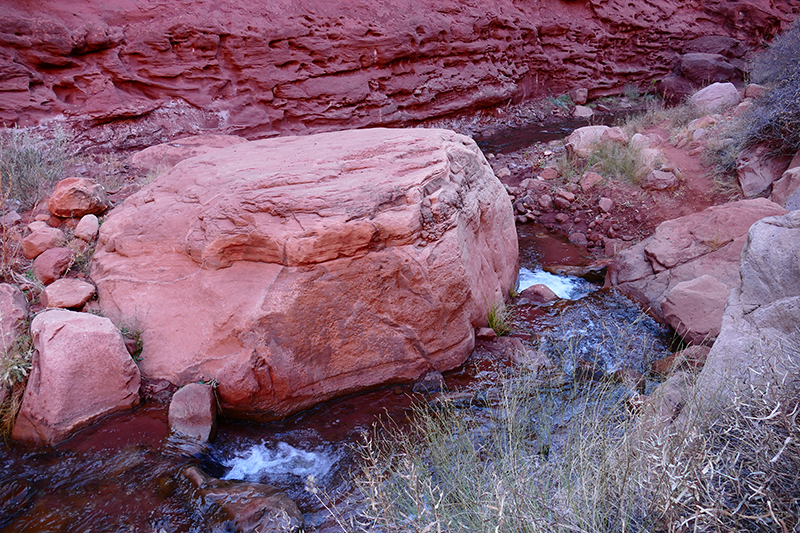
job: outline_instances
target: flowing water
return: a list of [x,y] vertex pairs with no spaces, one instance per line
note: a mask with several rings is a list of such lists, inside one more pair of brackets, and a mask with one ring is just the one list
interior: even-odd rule
[[[353,476],[358,467],[353,447],[381,416],[401,420],[406,417],[414,395],[410,386],[388,388],[334,401],[277,423],[257,424],[221,420],[213,447],[193,455],[168,444],[165,406],[144,405],[131,414],[115,415],[51,449],[30,449],[14,443],[0,444],[0,532],[152,532],[156,533],[226,531],[225,527],[209,525],[204,509],[180,481],[178,471],[188,462],[198,463],[213,476],[271,484],[287,492],[304,514],[310,530],[325,522],[327,515],[317,496],[305,489],[310,478],[336,501],[343,501],[351,490]],[[542,282],[564,299],[548,306],[521,305],[516,308],[512,334],[545,352],[568,373],[587,360],[609,373],[621,367],[643,371],[650,360],[666,352],[670,338],[667,331],[647,317],[628,299],[584,280],[546,273],[541,267],[554,264],[586,265],[590,260],[583,249],[534,225],[520,226],[520,288]],[[454,390],[467,381],[496,378],[489,368],[475,361],[446,376],[447,385]]]

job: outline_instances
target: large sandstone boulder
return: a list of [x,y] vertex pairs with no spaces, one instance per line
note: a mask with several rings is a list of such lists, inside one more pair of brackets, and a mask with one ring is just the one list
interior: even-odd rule
[[[662,223],[657,228],[653,236],[618,254],[608,271],[607,284],[617,287],[646,306],[658,319],[665,320],[662,304],[670,291],[679,284],[705,276],[713,277],[721,284],[731,289],[739,285],[739,260],[750,226],[764,217],[785,214],[785,209],[765,199],[754,199],[735,202],[711,207],[703,211]],[[719,285],[706,282],[707,287],[715,287],[713,300],[724,308],[724,300],[719,298]],[[696,298],[676,298],[673,303],[696,301]],[[685,313],[674,306],[669,313],[679,316]]]
[[67,437],[73,431],[107,414],[131,408],[139,402],[140,372],[125,348],[121,333],[109,319],[86,313],[80,313],[64,310],[48,310],[36,316],[31,325],[31,334],[36,352],[20,410],[12,432],[12,439],[42,443],[52,443]]
[[752,390],[767,392],[779,390],[787,379],[797,379],[800,311],[800,211],[793,211],[783,216],[765,218],[752,226],[741,257],[741,286],[732,290],[722,322],[721,331],[697,380],[697,391],[708,400],[724,400]]
[[204,378],[217,380],[219,398],[224,412],[266,419],[281,417],[333,397],[385,383],[411,381],[431,370],[448,370],[461,364],[474,346],[474,327],[486,325],[489,306],[502,300],[516,281],[517,245],[512,209],[507,194],[472,140],[445,130],[399,130],[375,129],[248,142],[183,161],[109,214],[101,230],[91,272],[103,311],[116,321],[139,325],[145,343],[140,367],[144,376],[181,385]]

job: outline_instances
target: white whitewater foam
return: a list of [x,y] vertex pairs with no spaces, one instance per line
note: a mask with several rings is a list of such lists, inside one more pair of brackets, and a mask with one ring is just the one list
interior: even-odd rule
[[339,458],[322,452],[302,450],[280,441],[274,449],[262,444],[253,445],[222,464],[232,469],[222,478],[228,480],[241,480],[256,481],[263,476],[281,474],[290,474],[302,477],[314,476],[318,480],[327,474]]
[[574,300],[581,298],[594,291],[596,287],[582,278],[571,276],[563,276],[550,273],[540,269],[532,270],[522,267],[519,269],[518,286],[518,291],[520,292],[534,285],[539,284],[545,285],[549,288],[560,298]]

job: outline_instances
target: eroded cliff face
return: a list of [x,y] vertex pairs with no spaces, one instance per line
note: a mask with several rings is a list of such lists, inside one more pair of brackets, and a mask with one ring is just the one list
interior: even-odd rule
[[83,143],[118,148],[135,148],[161,142],[180,134],[214,131],[255,137],[382,125],[406,125],[452,113],[560,92],[578,86],[589,87],[592,97],[620,91],[628,83],[646,85],[670,72],[685,51],[707,51],[736,56],[775,33],[795,17],[800,0],[684,1],[566,0],[314,0],[257,2],[244,0],[110,0],[104,3],[87,0],[22,0],[10,6],[0,6],[0,122],[25,125],[62,115],[84,132]]

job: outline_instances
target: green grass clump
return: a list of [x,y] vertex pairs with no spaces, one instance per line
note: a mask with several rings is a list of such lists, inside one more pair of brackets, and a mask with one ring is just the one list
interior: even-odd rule
[[29,209],[33,207],[45,197],[56,182],[63,178],[64,165],[68,157],[68,137],[61,129],[56,129],[51,139],[44,139],[36,135],[30,129],[14,128],[0,132],[0,169],[4,194],[18,201],[23,209]]
[[649,169],[643,160],[641,148],[632,143],[624,145],[611,141],[598,143],[594,148],[587,162],[586,169],[595,171],[607,178],[615,179],[619,181],[627,181],[634,184],[639,184]]
[[496,304],[491,306],[488,312],[488,327],[494,330],[497,335],[500,336],[506,335],[511,332],[512,308],[503,304]]

